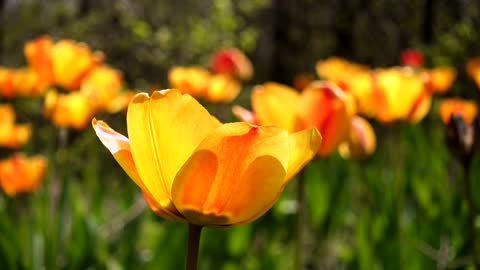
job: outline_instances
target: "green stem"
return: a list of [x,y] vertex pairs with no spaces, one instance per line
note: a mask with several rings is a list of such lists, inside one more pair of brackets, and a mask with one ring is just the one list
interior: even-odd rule
[[197,270],[198,260],[198,255],[200,239],[201,231],[203,227],[199,225],[191,224],[189,224],[189,232],[188,247],[188,251],[186,261],[186,270]]
[[471,158],[467,160],[462,163],[463,166],[465,179],[464,183],[464,187],[465,197],[467,202],[468,208],[468,229],[470,236],[466,239],[470,239],[470,246],[473,254],[472,254],[474,266],[474,269],[480,269],[480,259],[478,251],[477,241],[477,237],[475,225],[476,207],[472,194],[470,171]]
[[295,269],[300,270],[304,269],[304,254],[305,238],[304,233],[305,235],[305,187],[304,189],[305,183],[304,174],[303,170],[298,174],[297,185],[297,209],[296,232],[296,239],[295,262]]

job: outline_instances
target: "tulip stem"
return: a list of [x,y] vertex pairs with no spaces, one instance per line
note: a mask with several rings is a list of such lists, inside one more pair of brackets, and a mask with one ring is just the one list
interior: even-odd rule
[[298,174],[297,185],[297,210],[296,233],[296,239],[295,262],[295,268],[293,269],[302,270],[304,267],[304,248],[305,242],[304,244],[305,222],[305,188],[304,190],[305,183],[304,174],[303,170]]
[[186,261],[186,270],[197,270],[198,260],[198,255],[200,239],[201,231],[203,227],[199,225],[191,224],[189,224],[189,232],[188,247],[188,251]]
[[466,159],[468,160],[463,161],[464,177],[465,177],[464,186],[464,190],[468,207],[468,229],[470,236],[466,239],[470,239],[470,246],[472,254],[474,269],[480,269],[480,258],[478,253],[477,238],[475,223],[476,210],[477,210],[472,194],[471,180],[470,171],[471,159]]

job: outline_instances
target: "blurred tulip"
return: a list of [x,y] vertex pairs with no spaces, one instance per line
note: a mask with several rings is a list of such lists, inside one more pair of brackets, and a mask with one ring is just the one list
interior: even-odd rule
[[198,225],[215,226],[226,226],[251,222],[266,212],[276,201],[287,183],[315,154],[321,142],[321,138],[317,130],[312,129],[292,134],[281,128],[270,126],[256,126],[245,123],[222,124],[212,116],[193,98],[176,90],[155,91],[150,97],[145,93],[138,94],[129,105],[127,116],[128,138],[116,132],[103,122],[93,119],[93,126],[99,138],[131,178],[143,191],[151,208],[161,216]]
[[0,160],[0,185],[4,191],[9,196],[14,196],[18,193],[25,192],[31,192],[35,190],[43,179],[47,166],[47,161],[45,157],[37,155],[29,158],[22,154],[16,154],[6,159]]
[[450,89],[452,85],[455,80],[457,74],[455,69],[450,67],[437,67],[430,70],[425,70],[421,71],[421,75],[425,81],[427,90],[433,94],[441,94],[446,92]]
[[18,68],[10,69],[0,68],[0,95],[4,97],[11,98],[18,96],[36,96],[42,93],[42,91],[44,88],[40,83],[38,75],[36,71],[30,68]]
[[0,107],[0,146],[4,147],[13,148],[17,148],[23,145],[27,142],[31,135],[31,126],[28,124],[15,124],[15,120],[16,116],[13,107],[9,104],[2,104]]
[[87,96],[95,110],[107,110],[107,109],[112,101],[117,95],[121,91],[122,83],[123,83],[122,78],[121,72],[105,65],[95,67],[91,70],[81,83],[80,91]]
[[227,74],[210,74],[207,70],[200,67],[174,67],[169,72],[169,79],[171,87],[185,94],[189,94],[197,98],[203,98],[213,103],[226,102],[231,102],[237,97],[241,90],[241,86],[239,82],[231,76]]
[[81,92],[74,92],[67,94],[62,94],[58,93],[54,90],[51,90],[46,93],[44,108],[44,113],[46,117],[51,119],[54,124],[60,127],[70,127],[78,130],[83,129],[88,125],[95,112],[93,105],[87,96]]
[[475,101],[458,98],[450,98],[441,100],[439,107],[439,113],[443,123],[446,124],[450,123],[451,115],[457,115],[461,117],[466,124],[472,124],[474,119],[478,112],[478,107]]
[[480,86],[480,57],[476,57],[468,60],[466,65],[466,69],[468,74],[476,83],[479,88]]
[[291,132],[314,127],[318,129],[322,135],[323,139],[322,145],[319,149],[318,154],[324,156],[333,152],[341,142],[345,141],[348,137],[350,120],[355,112],[353,99],[334,84],[325,82],[318,81],[312,83],[300,94],[292,88],[281,84],[269,82],[256,87],[252,93],[252,105],[254,113],[240,107],[235,107],[234,113],[244,121],[253,121],[257,123],[275,125],[286,129]]
[[317,74],[322,78],[336,83],[343,88],[344,81],[354,74],[360,72],[365,72],[370,69],[366,66],[355,63],[339,57],[330,57],[330,58],[323,60],[317,62],[316,67]]
[[378,120],[382,122],[390,122],[398,120],[405,120],[416,123],[422,119],[429,111],[431,104],[431,95],[427,92],[424,84],[421,78],[416,74],[411,72],[407,69],[397,68],[392,68],[388,69],[380,69],[375,71],[374,76],[374,96],[376,104],[376,115]]
[[247,80],[251,78],[253,73],[253,67],[249,59],[243,52],[236,48],[225,48],[217,51],[212,57],[210,61],[210,68],[213,73],[220,74],[226,74],[242,80]]
[[422,52],[418,50],[414,49],[406,49],[401,52],[401,61],[402,65],[410,66],[415,67],[419,67],[423,66],[424,60],[424,58]]
[[0,96],[6,97],[10,98],[15,96],[14,79],[13,70],[8,68],[0,67]]
[[446,127],[446,139],[448,147],[454,156],[462,162],[463,166],[468,167],[471,163],[474,151],[480,144],[480,120],[478,116],[478,106],[474,101],[457,98],[451,98],[442,100],[439,107],[440,116]]
[[210,78],[209,72],[205,69],[201,67],[175,67],[169,70],[168,78],[171,87],[180,91],[185,94],[188,94],[192,96],[197,98],[202,96],[208,86]]
[[82,80],[88,73],[88,72],[104,59],[102,53],[93,53],[85,43],[81,43],[70,40],[63,40],[53,43],[49,37],[44,36],[26,43],[24,50],[29,64],[41,75],[41,80],[53,84],[58,85],[68,90],[75,90],[79,89]]
[[358,116],[354,116],[351,121],[350,135],[348,141],[344,142],[340,145],[338,150],[340,154],[344,159],[355,158],[362,158],[371,155],[375,151],[376,147],[376,138],[375,133],[372,127],[369,122],[365,119]]

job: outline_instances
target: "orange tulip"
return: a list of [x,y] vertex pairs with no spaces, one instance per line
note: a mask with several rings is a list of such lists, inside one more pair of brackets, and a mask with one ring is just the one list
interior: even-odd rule
[[143,191],[151,208],[161,216],[198,225],[215,226],[233,225],[251,222],[259,217],[273,205],[290,179],[314,156],[321,142],[321,138],[317,130],[312,129],[292,134],[283,129],[272,126],[256,126],[245,123],[236,123],[222,124],[212,116],[193,98],[176,90],[155,91],[150,97],[145,93],[137,94],[128,106],[127,121],[129,139],[116,132],[103,122],[93,119],[93,126],[102,143],[107,147],[124,170]]
[[87,45],[83,43],[76,42],[72,40],[61,40],[55,43],[52,42],[49,37],[44,36],[30,42],[25,45],[25,53],[28,61],[33,68],[35,68],[42,78],[41,80],[47,83],[56,84],[68,90],[77,90],[80,86],[82,79],[87,75],[90,70],[103,60],[103,55],[99,53],[93,53]]
[[31,133],[31,126],[28,124],[15,124],[15,120],[16,116],[13,107],[9,104],[2,104],[0,107],[0,146],[4,147],[13,148],[17,148],[23,145],[27,142],[30,137]]
[[95,112],[94,108],[88,96],[87,96],[81,92],[74,92],[67,94],[61,94],[51,89],[46,95],[45,99],[44,110],[45,116],[51,119],[56,126],[63,127],[69,127],[80,130],[85,128],[89,123]]
[[211,102],[217,103],[220,102],[231,102],[237,97],[241,90],[241,86],[239,82],[231,76],[227,74],[210,74],[207,70],[200,67],[174,67],[169,72],[169,81],[172,88],[177,89],[185,94],[189,94],[197,98],[203,98]]
[[255,88],[252,94],[252,105],[254,113],[239,107],[235,107],[234,113],[241,119],[245,121],[251,121],[254,115],[254,121],[261,124],[272,124],[286,129],[290,132],[316,127],[322,135],[323,141],[322,145],[318,152],[319,155],[325,156],[333,152],[341,142],[345,141],[348,137],[349,131],[349,122],[354,113],[354,106],[353,101],[350,96],[342,91],[335,85],[331,83],[317,81],[312,83],[300,94],[295,90],[287,86],[276,83],[266,83]]
[[459,98],[447,98],[449,99],[444,99],[440,102],[439,109],[439,113],[442,120],[444,124],[449,124],[452,115],[458,115],[462,117],[465,123],[472,124],[474,119],[478,112],[478,108],[477,104],[473,101]]
[[31,192],[35,190],[43,178],[47,165],[47,161],[45,157],[41,156],[35,156],[28,158],[21,154],[16,154],[7,159],[0,160],[0,185],[4,191],[9,196],[13,196],[21,192]]
[[421,77],[407,69],[394,68],[388,69],[380,69],[375,71],[374,76],[374,95],[376,103],[376,111],[377,119],[383,122],[391,122],[397,120],[405,120],[413,122],[419,122],[428,112],[431,105],[431,95],[427,91]]
[[13,97],[17,94],[15,93],[14,78],[14,71],[11,69],[0,67],[0,95],[4,97],[9,97],[7,98]]
[[479,86],[480,88],[480,57],[469,59],[466,65],[466,69],[469,76],[476,82],[477,86]]
[[251,62],[243,52],[236,48],[225,48],[221,49],[215,53],[210,61],[210,67],[213,73],[222,74],[226,74],[238,78],[242,80],[247,80],[251,78],[253,73],[253,68]]
[[352,119],[349,138],[347,142],[343,142],[339,147],[339,152],[341,156],[345,159],[354,158],[360,158],[365,157],[371,155],[375,151],[376,147],[376,138],[375,133],[372,127],[368,121],[363,118],[355,115]]
[[447,92],[451,87],[456,77],[457,72],[454,68],[448,67],[437,67],[430,70],[425,70],[421,71],[420,77],[421,75],[425,81],[426,85],[428,91],[434,94],[439,94]]

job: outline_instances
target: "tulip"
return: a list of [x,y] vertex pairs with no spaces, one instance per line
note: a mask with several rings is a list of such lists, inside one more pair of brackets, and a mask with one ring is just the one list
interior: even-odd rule
[[366,157],[370,155],[375,151],[376,147],[376,138],[375,133],[372,127],[369,122],[365,119],[359,116],[355,116],[352,118],[350,132],[348,141],[344,142],[340,145],[338,149],[340,154],[344,159],[355,158],[361,158]]
[[422,52],[418,50],[414,49],[407,49],[401,52],[401,63],[404,65],[415,67],[419,67],[423,66],[424,60],[424,58]]
[[440,102],[439,109],[439,113],[442,120],[444,124],[449,124],[452,116],[457,116],[462,118],[465,123],[471,125],[473,122],[478,112],[478,107],[476,103],[471,100],[467,100],[459,98],[447,98],[449,99],[444,99]]
[[477,86],[479,86],[480,88],[480,57],[475,57],[477,58],[473,58],[467,61],[466,68],[468,75],[476,82]]
[[216,52],[212,57],[210,61],[210,68],[213,73],[220,74],[226,74],[242,80],[247,80],[251,78],[253,73],[253,68],[251,63],[247,56],[243,52],[236,48],[224,48]]
[[46,95],[44,106],[44,115],[48,118],[50,118],[55,125],[61,127],[70,127],[79,130],[84,129],[89,123],[95,112],[95,110],[88,96],[81,92],[74,92],[67,94],[62,94],[58,93],[54,90],[49,90]]
[[245,123],[234,123],[222,124],[212,116],[193,98],[176,90],[154,91],[151,96],[145,93],[137,94],[129,105],[127,115],[128,138],[113,130],[105,123],[94,119],[92,123],[98,137],[133,181],[141,188],[151,208],[158,214],[166,218],[203,226],[227,226],[252,222],[271,208],[290,179],[314,156],[321,144],[321,137],[315,128],[291,134],[281,128],[273,126],[258,126]]
[[4,191],[9,196],[13,196],[21,192],[32,192],[38,187],[45,173],[47,165],[47,161],[45,157],[37,155],[29,158],[22,154],[16,154],[6,159],[0,160],[0,185]]
[[429,111],[431,104],[431,95],[427,92],[422,78],[408,69],[394,68],[388,69],[380,69],[375,71],[374,76],[374,94],[376,105],[376,115],[378,120],[382,122],[390,122],[398,120],[405,120],[416,123],[422,119]]
[[327,59],[317,62],[316,67],[317,74],[322,78],[336,83],[342,87],[345,80],[347,80],[352,75],[359,72],[364,72],[368,71],[368,67],[360,64],[355,63],[339,57],[331,57]]
[[27,142],[30,137],[31,133],[31,126],[28,124],[15,124],[15,120],[16,116],[13,107],[9,104],[2,104],[0,107],[0,146],[11,148],[17,148],[23,145]]
[[58,85],[68,90],[78,90],[82,80],[88,73],[88,72],[104,59],[102,53],[93,53],[85,43],[81,43],[70,40],[63,40],[53,43],[49,37],[44,36],[32,41],[26,43],[24,51],[30,65],[40,74],[41,78],[45,83]]
[[317,128],[322,135],[323,139],[322,145],[318,151],[318,155],[325,156],[336,150],[337,146],[348,138],[350,120],[354,113],[354,105],[351,96],[345,93],[335,85],[331,83],[317,81],[312,83],[301,93],[285,85],[270,82],[255,88],[252,94],[252,105],[254,112],[251,112],[243,108],[236,106],[233,112],[242,120],[255,123],[276,125],[293,132],[309,128]]
[[109,107],[112,100],[118,95],[121,90],[122,84],[123,83],[122,78],[121,72],[106,65],[101,65],[103,66],[98,66],[92,69],[88,74],[82,81],[81,84],[80,91],[86,95],[91,102],[92,106],[97,110],[105,110]]
[[430,70],[425,70],[421,71],[420,76],[422,76],[425,81],[426,87],[429,92],[433,94],[441,94],[447,92],[451,87],[456,77],[457,73],[455,69],[450,67],[437,67]]
[[231,102],[237,97],[241,90],[241,86],[239,82],[231,76],[227,74],[210,74],[207,70],[200,67],[174,67],[169,72],[169,79],[171,87],[185,94],[189,94],[197,98],[203,98],[213,103],[226,102]]

